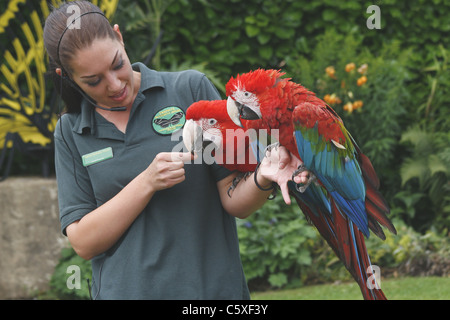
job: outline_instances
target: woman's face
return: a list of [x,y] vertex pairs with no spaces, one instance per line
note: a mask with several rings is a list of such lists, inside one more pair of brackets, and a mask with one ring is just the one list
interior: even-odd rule
[[78,50],[75,54],[70,64],[73,79],[85,93],[97,102],[101,106],[108,107],[131,106],[136,95],[139,84],[136,84],[135,75],[133,71],[122,41],[106,38],[94,40],[91,46]]

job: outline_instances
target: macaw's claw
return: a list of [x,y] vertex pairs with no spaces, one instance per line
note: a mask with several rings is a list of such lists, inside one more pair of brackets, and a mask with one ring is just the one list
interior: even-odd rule
[[268,152],[270,155],[270,151],[271,153],[272,149],[277,150],[280,145],[279,141],[269,145],[265,148],[264,154],[265,156]]
[[[305,191],[311,183],[317,180],[316,176],[314,175],[313,175],[310,171],[308,180],[305,185],[304,183],[296,184],[295,186],[297,190],[298,191],[302,193],[305,192]],[[293,173],[292,176],[292,180],[294,180],[295,176],[305,171],[309,171],[308,170],[302,163]]]

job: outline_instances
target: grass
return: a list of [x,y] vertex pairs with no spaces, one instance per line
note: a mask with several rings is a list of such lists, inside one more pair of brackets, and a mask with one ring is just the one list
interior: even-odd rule
[[[381,286],[382,289],[389,300],[450,300],[450,277],[443,278],[441,277],[406,277],[404,278],[382,279]],[[261,292],[255,292],[251,294],[252,300],[362,300],[362,296],[356,283],[342,283],[340,284],[331,284],[312,286],[308,286],[297,289],[282,290]]]

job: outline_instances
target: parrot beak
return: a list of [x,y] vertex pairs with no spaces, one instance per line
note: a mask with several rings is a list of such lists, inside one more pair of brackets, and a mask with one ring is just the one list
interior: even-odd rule
[[240,120],[240,118],[247,120],[256,120],[261,119],[261,115],[257,113],[259,110],[256,112],[249,107],[238,102],[234,100],[230,97],[228,97],[227,102],[227,111],[232,121],[237,125],[242,128],[243,128],[243,126]]
[[238,103],[230,97],[228,97],[227,102],[227,111],[230,118],[236,125],[242,128],[243,128],[243,126],[240,120],[240,111],[238,106],[241,105]]
[[193,154],[197,153],[201,153],[203,147],[202,134],[202,128],[196,124],[194,120],[190,119],[191,120],[187,120],[183,129],[182,138],[183,136],[183,141],[188,151],[192,153]]

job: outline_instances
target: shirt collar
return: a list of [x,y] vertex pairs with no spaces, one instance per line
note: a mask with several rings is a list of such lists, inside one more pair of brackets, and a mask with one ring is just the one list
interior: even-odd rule
[[157,71],[150,69],[142,63],[141,62],[137,62],[132,65],[133,70],[138,71],[141,73],[141,85],[139,90],[140,92],[144,92],[146,90],[157,87],[165,88],[164,82],[161,76]]
[[[133,70],[141,72],[141,83],[138,94],[140,94],[147,90],[158,87],[165,88],[164,82],[160,74],[156,71],[150,69],[142,63],[139,62],[132,64]],[[83,134],[85,131],[85,129],[89,129],[91,134],[95,134],[95,110],[93,106],[84,98],[81,103],[81,110],[80,115],[77,122],[74,127],[74,131],[79,134]]]

